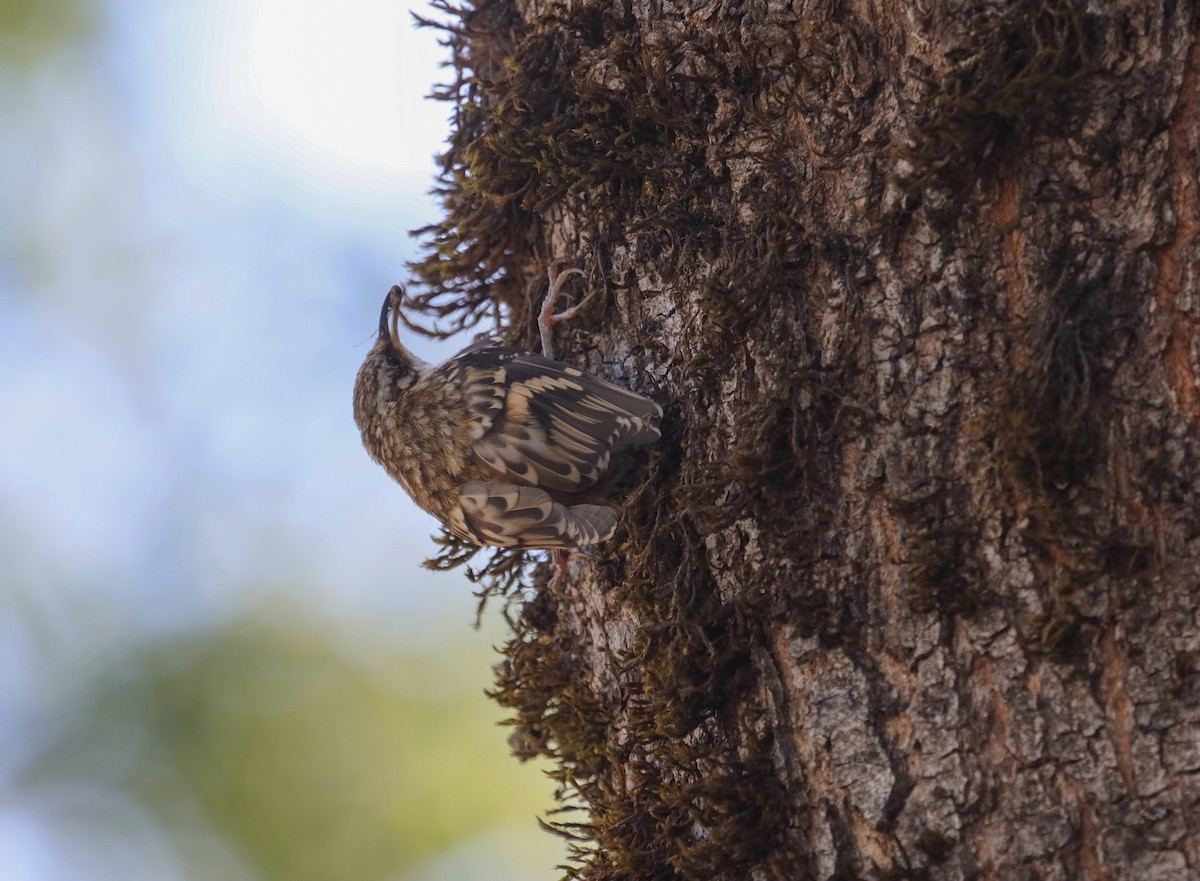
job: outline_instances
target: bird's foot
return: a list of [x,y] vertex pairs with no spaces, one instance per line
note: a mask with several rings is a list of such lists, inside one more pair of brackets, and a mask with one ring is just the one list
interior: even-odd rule
[[565,282],[573,275],[583,276],[584,272],[577,268],[570,268],[560,274],[556,264],[550,264],[547,268],[547,274],[549,289],[542,305],[538,320],[543,352],[546,357],[553,358],[552,330],[555,324],[571,319],[592,296],[591,291],[577,304],[559,313],[554,312],[555,307]]
[[595,555],[593,548],[562,549],[550,551],[551,575],[548,584],[548,590],[555,593],[566,587],[571,582],[570,573],[572,564],[578,561],[589,560],[595,560]]

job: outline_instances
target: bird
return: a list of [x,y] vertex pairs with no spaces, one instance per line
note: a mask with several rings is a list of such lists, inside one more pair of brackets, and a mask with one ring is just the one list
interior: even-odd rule
[[[624,470],[633,448],[648,446],[659,440],[663,408],[655,401],[551,358],[487,340],[470,345],[438,366],[430,365],[412,354],[402,343],[397,330],[406,292],[398,285],[391,288],[381,307],[378,335],[356,375],[353,412],[366,452],[401,486],[418,506],[434,516],[454,535],[480,546],[568,551],[587,548],[613,537],[620,512],[607,493]],[[568,273],[557,279],[551,272],[551,286],[539,320],[548,349],[549,326],[572,315],[574,310],[554,314],[554,302]]]

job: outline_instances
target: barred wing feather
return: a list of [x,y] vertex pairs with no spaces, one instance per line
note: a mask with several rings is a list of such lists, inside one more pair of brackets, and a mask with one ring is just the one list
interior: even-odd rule
[[592,487],[608,469],[613,452],[658,440],[662,407],[647,398],[550,359],[507,348],[486,348],[467,352],[449,362],[447,368],[455,372],[473,419],[473,449],[477,458],[496,472],[497,479],[524,486],[536,486],[555,491],[576,492]]
[[616,512],[606,506],[590,505],[565,505],[555,501],[542,489],[495,482],[468,482],[462,487],[459,500],[466,536],[484,545],[519,548],[564,549],[584,547],[606,540],[613,534],[617,521]]

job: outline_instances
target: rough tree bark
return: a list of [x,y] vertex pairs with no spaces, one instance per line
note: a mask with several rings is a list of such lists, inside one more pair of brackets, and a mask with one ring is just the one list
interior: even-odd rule
[[[516,752],[551,756],[568,799],[587,810],[559,830],[581,837],[571,874],[590,879],[1200,879],[1200,280],[1200,14],[1195,3],[1166,0],[696,0],[478,0],[441,23],[459,76],[441,93],[457,110],[442,188],[447,217],[427,231],[419,309],[463,327],[499,313],[512,340],[536,347],[533,316],[549,260],[583,268],[594,297],[570,326],[556,330],[559,356],[654,396],[668,408],[667,429],[612,545],[550,585],[541,566],[509,609],[513,629],[494,695],[514,712]],[[509,589],[522,561],[499,556],[479,575]],[[462,558],[452,543],[441,563]]]

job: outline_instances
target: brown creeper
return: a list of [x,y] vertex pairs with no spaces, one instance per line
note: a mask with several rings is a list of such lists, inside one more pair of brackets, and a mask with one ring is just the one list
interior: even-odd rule
[[486,342],[473,345],[436,367],[415,358],[401,343],[397,333],[403,290],[393,286],[381,309],[378,337],[357,375],[353,411],[368,453],[406,490],[413,500],[458,536],[481,545],[536,549],[571,549],[591,545],[612,537],[619,513],[607,502],[606,491],[619,469],[622,451],[657,441],[662,410],[656,402],[551,359]]

